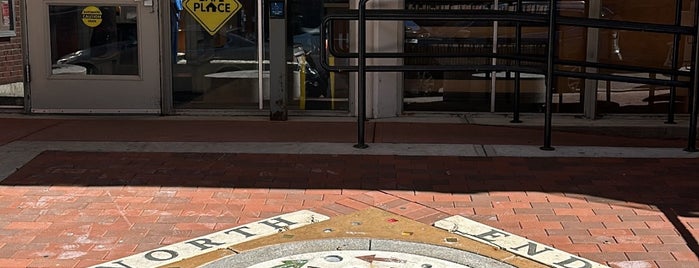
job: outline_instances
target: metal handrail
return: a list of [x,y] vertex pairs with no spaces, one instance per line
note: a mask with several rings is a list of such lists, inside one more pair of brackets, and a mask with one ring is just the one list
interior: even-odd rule
[[[364,138],[366,115],[366,72],[444,71],[506,71],[515,72],[515,106],[513,123],[519,122],[519,73],[533,73],[544,74],[546,78],[546,95],[544,130],[544,143],[541,150],[553,150],[551,143],[552,99],[557,75],[585,79],[602,80],[667,86],[671,86],[671,99],[670,108],[674,107],[676,87],[688,87],[691,101],[691,110],[687,151],[696,152],[697,120],[697,106],[699,106],[699,95],[696,91],[699,87],[699,68],[695,67],[699,59],[699,42],[694,42],[690,72],[678,70],[679,39],[683,35],[690,36],[696,39],[699,34],[699,16],[695,15],[695,27],[681,26],[680,19],[682,1],[677,1],[676,19],[673,25],[563,16],[558,15],[557,0],[549,0],[546,12],[534,13],[522,11],[522,0],[517,0],[517,7],[516,11],[494,10],[447,10],[411,11],[399,9],[387,9],[367,10],[366,5],[369,0],[360,0],[358,11],[327,15],[321,25],[321,40],[328,40],[328,34],[332,35],[330,23],[340,20],[358,20],[358,53],[337,51],[332,42],[328,42],[327,50],[321,50],[321,64],[323,68],[335,72],[358,72],[358,127],[357,148],[367,148]],[[491,22],[496,21],[510,22],[516,24],[516,50],[515,54],[495,53],[433,53],[375,52],[370,53],[366,51],[366,20],[386,21],[417,20],[459,20]],[[548,28],[548,40],[556,40],[558,26],[570,26],[650,32],[672,34],[675,41],[672,50],[672,69],[650,68],[620,64],[611,64],[583,61],[563,60],[556,58],[558,42],[548,42],[546,53],[541,55],[523,55],[521,48],[522,43],[521,28],[522,23]],[[420,58],[423,57],[443,58],[452,57],[465,57],[514,60],[516,65],[367,65],[366,58]],[[559,70],[556,66],[575,66],[582,70],[586,67],[611,70],[619,72],[644,72],[667,75],[672,79],[643,78],[604,73],[594,73]],[[328,53],[338,58],[357,59],[357,65],[331,66],[328,62]],[[668,112],[668,124],[674,121],[674,109]],[[687,77],[690,81],[680,81],[679,77]],[[696,5],[695,14],[699,14],[699,5]],[[529,65],[523,65],[524,62],[534,63]]]

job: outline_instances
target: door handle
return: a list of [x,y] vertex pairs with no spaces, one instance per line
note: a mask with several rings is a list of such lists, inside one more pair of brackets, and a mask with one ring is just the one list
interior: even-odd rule
[[618,31],[614,31],[612,34],[612,52],[617,56],[619,60],[623,61],[622,53],[621,52],[621,48],[619,42],[619,33]]

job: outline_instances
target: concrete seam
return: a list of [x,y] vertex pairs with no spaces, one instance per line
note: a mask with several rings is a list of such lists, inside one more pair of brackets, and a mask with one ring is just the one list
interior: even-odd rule
[[12,142],[24,140],[24,139],[33,135],[40,132],[58,125],[63,123],[63,120],[60,120],[56,122],[43,127],[31,132],[12,140],[1,145],[4,145],[12,143]]
[[467,124],[471,124],[470,120],[468,118],[467,114],[462,114],[458,116]]
[[490,157],[487,150],[486,151],[485,145],[480,145],[480,149],[482,150],[484,156],[486,157]]

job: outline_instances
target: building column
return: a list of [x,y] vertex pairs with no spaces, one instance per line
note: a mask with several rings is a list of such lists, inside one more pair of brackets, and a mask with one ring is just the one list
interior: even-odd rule
[[[366,110],[368,118],[379,118],[396,117],[401,113],[402,101],[403,75],[399,72],[375,72],[366,74],[367,103]],[[403,21],[367,21],[367,52],[402,52],[403,48],[404,30]],[[387,0],[372,0],[367,3],[367,9],[404,9],[403,1]],[[403,59],[367,59],[367,66],[376,65],[402,65]],[[356,23],[352,23],[350,27],[350,39],[356,41],[352,43],[352,50],[356,51],[358,46],[356,42],[358,32]],[[350,82],[350,88],[354,89],[354,98],[357,98],[357,76],[352,74]],[[358,0],[351,0],[350,5],[354,10],[358,8]],[[353,113],[356,114],[356,105]]]

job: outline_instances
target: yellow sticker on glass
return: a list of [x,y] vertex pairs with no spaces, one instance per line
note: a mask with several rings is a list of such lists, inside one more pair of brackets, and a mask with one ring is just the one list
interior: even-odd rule
[[82,10],[81,17],[84,24],[89,27],[96,27],[102,23],[102,13],[98,7],[94,6],[87,6]]

